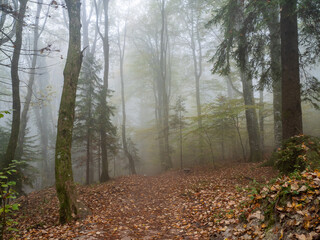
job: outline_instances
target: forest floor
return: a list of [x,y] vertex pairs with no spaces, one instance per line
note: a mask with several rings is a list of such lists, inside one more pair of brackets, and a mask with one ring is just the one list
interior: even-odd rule
[[235,167],[227,167],[212,169],[193,169],[188,173],[181,171],[171,171],[155,176],[135,176],[121,177],[102,184],[87,186],[78,186],[78,198],[90,209],[91,214],[85,218],[63,226],[58,224],[58,202],[54,188],[32,193],[19,199],[21,206],[18,219],[19,239],[81,239],[85,240],[102,239],[120,239],[124,240],[137,239],[218,239],[225,239],[221,233],[225,233],[229,229],[239,224],[239,217],[246,209],[244,205],[249,199],[250,192],[249,187],[252,182],[263,183],[277,175],[273,168],[261,167],[257,164],[241,164],[237,163]]

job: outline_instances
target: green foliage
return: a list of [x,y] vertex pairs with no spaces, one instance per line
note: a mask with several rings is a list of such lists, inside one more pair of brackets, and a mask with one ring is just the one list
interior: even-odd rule
[[93,131],[98,129],[93,129],[97,124],[97,114],[95,110],[98,106],[99,100],[99,94],[97,89],[101,89],[101,79],[98,75],[101,70],[101,67],[94,58],[94,57],[90,55],[85,57],[80,74],[77,92],[76,110],[76,116],[74,130],[74,139],[77,141],[84,141],[87,137],[89,127]]
[[319,62],[320,46],[320,29],[318,24],[320,20],[320,1],[304,0],[303,1],[299,1],[297,10],[298,16],[301,21],[300,25],[299,25],[301,33],[300,38],[301,38],[300,43],[303,47],[304,50],[301,54],[303,63],[313,65]]
[[[9,130],[3,127],[0,127],[0,160],[1,160],[3,156],[2,156],[5,152],[6,151],[6,147],[8,143],[10,135],[10,134]],[[6,113],[7,114],[11,114],[10,113],[9,111],[0,111],[0,119],[4,117]]]
[[278,151],[273,154],[272,158],[275,163],[276,168],[282,173],[286,174],[291,173],[295,171],[302,171],[308,168],[315,169],[320,167],[320,139],[316,137],[313,137],[305,135],[298,135],[291,138],[284,142],[282,147],[278,149]]
[[7,232],[14,232],[18,230],[13,226],[18,223],[14,221],[13,217],[19,209],[19,204],[10,202],[14,199],[16,199],[17,193],[14,188],[16,185],[16,181],[12,181],[12,178],[18,173],[17,169],[19,164],[20,165],[25,162],[19,162],[14,159],[10,165],[6,168],[0,172],[0,197],[1,201],[0,214],[0,240],[4,239],[4,234]]
[[[103,67],[98,62],[93,55],[89,53],[84,59],[81,70],[77,91],[74,128],[73,135],[74,147],[77,147],[85,152],[84,144],[86,144],[90,138],[92,142],[90,146],[93,151],[93,157],[99,153],[98,149],[94,146],[99,146],[100,136],[100,125],[105,123],[107,131],[107,140],[108,150],[111,154],[115,154],[118,148],[117,129],[111,122],[111,117],[113,116],[114,108],[107,101],[107,106],[103,107],[102,102],[104,97],[111,98],[111,91],[108,91],[106,95],[103,91],[102,80],[99,75]],[[101,119],[101,112],[106,110],[107,119]]]
[[184,115],[186,112],[185,104],[184,102],[185,100],[180,96],[179,96],[176,101],[175,105],[172,107],[172,111],[173,111],[169,118],[170,129],[178,130],[185,127],[187,123],[185,119]]
[[4,114],[10,114],[10,112],[8,111],[0,111],[0,118],[3,118],[4,116]]
[[[20,164],[17,167],[18,173],[11,178],[16,182],[16,190],[20,193],[22,193],[22,185],[24,184],[32,186],[34,180],[37,173],[38,173],[35,167],[31,164],[40,160],[39,155],[40,157],[40,150],[37,144],[37,136],[28,136],[29,130],[27,127],[26,132],[26,136],[23,145],[23,154],[19,160],[22,160]],[[5,126],[0,128],[0,168],[6,167],[3,161],[9,140],[10,136],[10,131],[8,127],[9,126]]]

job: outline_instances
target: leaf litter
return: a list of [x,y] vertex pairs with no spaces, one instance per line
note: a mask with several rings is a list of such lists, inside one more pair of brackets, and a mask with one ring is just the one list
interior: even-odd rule
[[[152,239],[244,239],[311,239],[319,234],[319,200],[320,182],[318,173],[305,172],[301,179],[280,178],[274,184],[264,185],[278,174],[270,167],[261,167],[255,163],[239,164],[236,168],[228,167],[213,169],[193,169],[187,173],[183,171],[170,171],[157,176],[133,176],[121,177],[103,184],[88,186],[77,186],[79,197],[93,213],[86,218],[64,225],[58,225],[58,202],[54,188],[43,190],[20,198],[21,209],[18,219],[18,226],[19,232],[15,239],[76,239],[83,240],[106,239],[120,239],[124,240],[139,239],[145,240]],[[264,208],[265,202],[276,200],[272,211],[275,216],[274,225],[270,226]],[[280,200],[276,198],[284,188],[288,188],[293,197]],[[259,184],[259,189],[252,187]]]

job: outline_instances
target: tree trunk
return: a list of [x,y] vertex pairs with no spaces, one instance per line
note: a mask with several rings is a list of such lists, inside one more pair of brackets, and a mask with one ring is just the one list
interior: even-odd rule
[[128,150],[126,132],[126,113],[125,96],[124,75],[124,71],[123,67],[124,63],[124,59],[126,43],[127,23],[125,23],[124,32],[124,37],[122,47],[121,45],[121,41],[119,27],[118,30],[118,45],[120,57],[120,72],[121,90],[122,110],[122,136],[123,150],[129,161],[129,169],[131,174],[136,174],[136,172],[134,160],[131,154]]
[[[191,25],[190,33],[191,47],[193,60],[194,70],[195,87],[196,97],[197,116],[198,120],[198,127],[202,132],[201,106],[200,82],[200,81],[202,74],[202,46],[201,42],[199,24],[200,26],[199,19],[199,14],[196,15],[198,16],[194,16],[199,10],[199,4],[198,0],[192,2],[191,11],[190,21]],[[200,134],[199,137],[199,143],[200,159],[200,163],[204,164],[203,147],[203,143],[202,134]],[[197,4],[194,7],[193,4]],[[198,53],[197,55],[197,51],[198,49]]]
[[81,42],[80,4],[80,0],[65,0],[68,9],[69,19],[69,45],[67,58],[64,73],[64,83],[60,106],[59,113],[56,144],[55,165],[56,189],[60,205],[59,209],[60,217],[60,223],[63,224],[71,221],[73,217],[79,214],[77,201],[76,200],[76,192],[73,181],[71,154],[72,134],[75,112],[75,104],[77,85],[82,61]]
[[[49,126],[50,120],[49,116],[52,111],[50,104],[47,105],[40,108],[40,106],[33,108],[35,116],[41,143],[41,158],[42,162],[41,171],[41,188],[45,188],[54,184],[54,176],[53,163],[49,161],[49,152],[48,154],[49,146],[49,139],[53,134],[54,130]],[[39,75],[39,81],[35,84],[34,91],[37,92],[36,86],[38,85],[41,92],[45,95],[47,95],[47,91],[46,87],[48,83],[49,76],[46,70]],[[46,69],[46,65],[45,60],[42,60],[39,67]]]
[[243,87],[244,99],[245,104],[246,108],[245,112],[246,116],[247,128],[249,140],[250,155],[249,160],[251,162],[257,162],[261,161],[262,155],[261,151],[260,138],[258,120],[255,108],[255,103],[253,93],[253,88],[252,81],[251,77],[249,77],[245,70],[245,71],[241,72],[241,78]]
[[282,7],[280,24],[281,30],[281,50],[282,72],[282,128],[283,126],[282,137],[285,140],[295,135],[302,134],[303,130],[302,120],[300,79],[299,70],[299,60],[298,37],[297,16],[296,12],[297,4],[297,0],[287,0],[282,3],[281,8]]
[[274,6],[270,5],[271,9],[263,9],[264,19],[266,20],[270,34],[270,52],[271,66],[270,64],[272,79],[273,101],[274,128],[274,140],[275,148],[281,147],[282,137],[282,125],[281,118],[282,106],[281,101],[282,103],[281,94],[281,44],[280,33],[279,10],[279,6]]
[[180,148],[180,166],[182,171],[183,168],[183,145],[182,130],[182,112],[180,109],[179,114],[179,132]]
[[93,135],[92,128],[93,124],[92,119],[92,94],[91,94],[93,90],[91,89],[89,89],[88,94],[90,94],[89,98],[88,107],[88,114],[86,122],[87,132],[86,140],[87,142],[86,150],[87,150],[86,169],[86,184],[88,185],[92,182],[93,178],[91,168],[93,167],[92,154],[92,143]]
[[108,14],[109,4],[109,0],[104,0],[103,3],[104,8],[105,28],[104,36],[101,34],[103,42],[104,58],[104,75],[103,79],[104,79],[102,92],[101,99],[101,108],[102,106],[100,124],[101,146],[102,169],[102,171],[100,178],[100,182],[105,182],[110,179],[109,174],[108,160],[107,145],[107,136],[106,131],[107,133],[106,122],[109,117],[107,111],[107,98],[108,86],[109,64],[109,23]]
[[36,51],[38,50],[39,30],[39,17],[41,12],[42,6],[41,1],[37,6],[37,10],[34,27],[33,46],[35,53],[32,57],[32,61],[29,79],[26,98],[25,97],[25,102],[21,116],[20,127],[19,137],[17,147],[16,154],[16,158],[19,159],[22,157],[23,153],[23,146],[25,138],[27,122],[28,122],[28,116],[27,116],[32,98],[33,89],[36,73],[37,58],[38,56]]
[[82,15],[81,15],[83,34],[82,33],[83,43],[83,48],[87,50],[83,52],[85,57],[90,51],[89,38],[89,22],[87,18],[87,11],[86,4],[86,0],[82,0],[82,6],[83,4],[82,11]]
[[264,112],[264,100],[263,89],[259,91],[259,109],[259,121],[260,137],[261,151],[263,154],[264,150],[264,117],[265,119]]
[[7,167],[11,161],[15,159],[15,154],[17,146],[19,134],[20,126],[20,113],[21,109],[20,96],[20,92],[19,88],[20,84],[19,75],[18,71],[20,54],[21,51],[22,41],[23,23],[26,10],[27,0],[20,0],[20,5],[17,23],[16,28],[16,39],[14,43],[14,47],[12,60],[11,65],[12,92],[13,102],[12,108],[13,110],[12,117],[11,132],[10,137],[5,156],[4,167]]
[[160,83],[160,92],[159,96],[161,97],[161,101],[159,101],[161,105],[160,107],[162,112],[162,123],[161,130],[163,133],[163,153],[162,166],[163,170],[167,170],[172,167],[172,163],[170,155],[169,136],[169,102],[167,88],[168,90],[167,73],[167,59],[168,35],[166,23],[165,0],[161,0],[161,19],[162,23],[161,27],[160,50],[160,76],[161,74]]
[[[258,122],[257,114],[255,108],[255,102],[253,88],[252,77],[248,70],[249,64],[247,34],[247,28],[242,18],[240,21],[242,25],[240,26],[239,47],[239,55],[240,71],[241,71],[240,75],[242,83],[244,101],[246,108],[245,112],[246,116],[247,128],[249,140],[250,154],[249,161],[254,162],[261,161],[262,157],[260,141],[259,127]],[[242,8],[244,7],[240,6]]]

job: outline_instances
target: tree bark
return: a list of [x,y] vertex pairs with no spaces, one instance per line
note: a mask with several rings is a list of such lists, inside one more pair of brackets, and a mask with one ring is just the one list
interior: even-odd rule
[[281,114],[282,110],[281,88],[281,44],[280,33],[279,10],[279,5],[272,5],[267,7],[272,9],[263,9],[264,18],[267,23],[270,34],[270,56],[271,62],[270,66],[272,79],[273,101],[274,128],[274,142],[275,148],[281,147],[282,137],[282,127]]
[[[34,113],[36,117],[36,121],[40,137],[41,145],[41,157],[42,161],[41,172],[41,189],[53,185],[55,180],[54,175],[53,165],[54,166],[53,162],[49,162],[49,139],[52,137],[54,130],[49,124],[52,120],[51,121],[49,116],[52,111],[50,104],[40,107],[34,107]],[[41,73],[39,80],[35,86],[34,90],[37,91],[36,85],[38,85],[41,92],[47,95],[47,91],[46,87],[48,83],[49,75],[46,70]],[[41,60],[43,61],[39,63],[41,68],[46,69],[46,65],[45,60]]]
[[11,161],[15,159],[15,154],[17,146],[20,128],[20,113],[21,109],[20,96],[20,92],[19,88],[20,84],[19,73],[18,74],[19,68],[18,70],[22,43],[22,37],[24,18],[27,4],[28,0],[19,0],[20,4],[18,18],[16,28],[16,39],[14,43],[14,48],[12,60],[11,65],[12,92],[13,102],[12,108],[13,110],[12,117],[11,132],[10,137],[5,156],[4,167],[7,167]]
[[280,27],[281,31],[281,50],[282,72],[282,129],[283,127],[282,135],[283,141],[295,135],[302,134],[303,132],[302,118],[301,101],[300,76],[299,73],[299,59],[298,38],[297,15],[296,11],[297,7],[297,0],[286,0],[281,5],[282,10],[281,13]]
[[16,158],[19,159],[23,156],[23,152],[24,150],[23,146],[25,138],[27,122],[28,122],[28,116],[27,116],[29,111],[30,105],[32,99],[33,87],[35,79],[36,71],[37,60],[38,56],[36,51],[38,50],[38,41],[40,36],[39,33],[39,23],[40,15],[42,7],[42,1],[40,1],[37,5],[37,9],[34,27],[33,42],[33,48],[35,52],[35,53],[32,57],[32,61],[29,79],[28,83],[27,94],[25,99],[25,103],[22,111],[20,125],[20,129],[19,136],[16,153]]
[[260,137],[261,151],[263,155],[264,149],[264,117],[265,119],[264,112],[264,99],[263,90],[262,88],[259,92],[259,121]]
[[80,5],[80,0],[66,0],[69,17],[69,45],[66,63],[64,71],[64,83],[60,106],[59,113],[56,144],[55,163],[56,188],[59,201],[60,224],[63,224],[71,221],[73,217],[78,215],[78,205],[76,199],[76,192],[73,181],[71,154],[72,135],[75,112],[75,102],[78,79],[82,62],[81,41]]
[[159,96],[161,100],[160,102],[161,106],[160,106],[162,113],[162,123],[161,130],[163,133],[163,153],[162,166],[163,170],[167,170],[172,167],[172,163],[170,155],[169,136],[169,104],[168,93],[167,88],[168,90],[167,71],[167,57],[168,35],[166,23],[165,0],[161,0],[161,19],[162,23],[161,27],[160,46],[160,77],[161,75],[160,82],[160,92]]
[[[86,135],[86,185],[88,185],[94,181],[94,175],[93,168],[94,170],[93,153],[92,155],[93,149],[92,150],[93,142],[93,129],[92,131],[93,124],[92,120],[93,116],[92,109],[92,104],[93,100],[92,98],[92,94],[94,90],[92,84],[87,87],[89,88],[86,93],[87,109],[88,107],[87,115],[85,121],[86,121],[85,125],[87,134]],[[92,10],[92,7],[90,11],[90,16],[87,18],[86,0],[83,0],[82,4],[83,4],[81,17],[82,23],[83,34],[82,34],[84,53],[84,63],[88,62],[88,66],[91,64],[87,61],[91,61],[95,58],[90,59],[95,53],[95,47],[94,45],[92,51],[90,51],[89,36],[89,27]],[[85,68],[85,80],[90,78],[87,73]],[[93,44],[93,45],[97,44],[96,43],[96,37]]]
[[109,0],[103,0],[105,25],[104,33],[104,37],[100,32],[100,35],[103,41],[104,61],[104,69],[103,86],[101,98],[101,108],[102,106],[100,124],[101,146],[102,169],[102,172],[100,178],[101,183],[110,180],[108,163],[107,140],[107,133],[106,122],[109,117],[107,111],[107,97],[108,87],[109,65],[109,23],[108,14],[109,4]]
[[125,96],[124,75],[124,69],[123,67],[124,63],[124,59],[126,43],[127,23],[125,23],[123,44],[121,46],[120,32],[118,27],[118,45],[120,57],[120,72],[121,90],[122,110],[122,136],[123,150],[129,161],[129,169],[131,174],[136,174],[135,164],[134,161],[133,157],[129,151],[128,150],[127,140],[126,133],[126,113]]
[[[242,83],[244,101],[246,108],[245,112],[246,116],[247,128],[249,140],[250,154],[249,161],[254,162],[261,161],[262,157],[261,149],[260,140],[259,128],[257,115],[255,107],[255,101],[254,97],[253,88],[252,77],[248,70],[249,64],[247,34],[247,29],[244,22],[242,18],[240,21],[241,23],[239,41],[239,57],[240,71],[241,71],[240,75]],[[244,6],[239,6],[242,8]]]
[[[192,54],[194,70],[195,87],[196,99],[197,114],[198,122],[198,127],[201,133],[202,129],[201,108],[200,80],[202,75],[202,45],[200,35],[200,26],[199,20],[200,22],[199,9],[199,2],[200,1],[196,0],[191,2],[191,7],[190,5],[191,12],[191,16],[189,16],[190,20],[191,27],[190,32],[190,37]],[[199,145],[198,145],[200,153],[200,163],[204,164],[203,148],[203,144],[202,133],[199,136]]]

